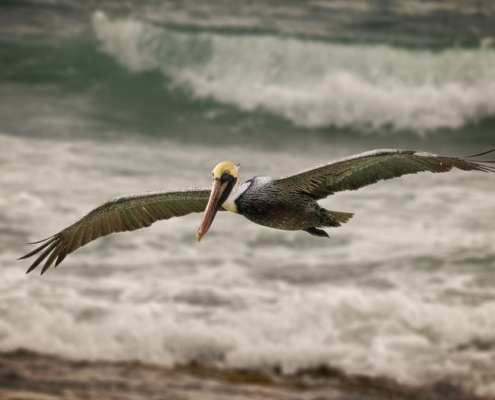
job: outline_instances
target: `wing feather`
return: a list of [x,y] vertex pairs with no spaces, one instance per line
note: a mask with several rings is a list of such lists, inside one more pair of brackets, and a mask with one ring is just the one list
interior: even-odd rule
[[56,267],[64,260],[67,255],[62,249],[59,255],[55,264],[55,268]]
[[296,174],[275,179],[274,183],[286,191],[294,191],[307,193],[318,200],[339,191],[354,190],[384,180],[425,171],[437,173],[448,172],[454,167],[466,171],[472,171],[495,172],[495,167],[487,164],[495,163],[495,160],[473,160],[473,158],[495,152],[494,149],[470,156],[461,158],[440,156],[435,154],[415,151],[390,149],[384,149],[367,152],[322,164]]
[[78,248],[82,246],[81,241],[84,234],[84,232],[86,228],[86,223],[84,224],[81,223],[78,227],[78,228],[72,235],[71,240],[72,238],[71,244],[68,251],[72,252],[76,250]]
[[49,244],[51,245],[47,247],[35,261],[28,270],[27,273],[31,271],[37,267],[48,255],[57,245],[57,241],[55,241]]
[[29,244],[36,244],[40,243],[45,242],[44,244],[38,247],[34,250],[23,257],[23,258],[27,258],[32,256],[38,253],[46,247],[50,245],[56,239],[55,237],[51,237],[40,241]]
[[45,263],[42,269],[42,273],[44,273],[50,266],[55,260],[59,255],[62,250],[62,247],[55,247]]
[[191,213],[204,211],[210,195],[210,188],[204,187],[198,187],[189,189],[151,192],[118,197],[110,200],[91,211],[66,228],[55,235],[37,243],[42,243],[39,247],[19,259],[25,259],[40,253],[27,272],[29,273],[47,259],[42,269],[42,274],[56,261],[55,266],[57,266],[64,260],[66,256],[79,248],[96,239],[116,232],[131,231],[147,227],[159,220],[165,220],[174,217],[183,216]]

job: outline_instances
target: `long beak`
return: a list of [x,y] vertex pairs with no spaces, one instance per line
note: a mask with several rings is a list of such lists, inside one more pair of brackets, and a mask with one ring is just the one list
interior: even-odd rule
[[199,242],[209,229],[213,221],[218,210],[219,201],[223,193],[228,185],[228,181],[222,184],[219,179],[214,179],[213,184],[209,200],[202,219],[199,226],[197,233],[197,241]]

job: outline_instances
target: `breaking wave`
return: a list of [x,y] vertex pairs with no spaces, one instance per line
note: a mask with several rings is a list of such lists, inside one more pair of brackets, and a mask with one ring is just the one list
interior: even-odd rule
[[241,110],[267,112],[285,118],[297,126],[313,128],[330,126],[357,129],[369,132],[385,129],[393,131],[413,130],[421,133],[441,129],[455,129],[495,115],[495,50],[488,45],[475,49],[413,50],[380,45],[341,44],[279,36],[241,35],[180,31],[134,19],[109,20],[102,11],[93,15],[93,26],[102,49],[130,71],[139,72],[159,69],[170,81],[168,88],[183,87],[195,98],[209,98],[220,103],[234,106]]

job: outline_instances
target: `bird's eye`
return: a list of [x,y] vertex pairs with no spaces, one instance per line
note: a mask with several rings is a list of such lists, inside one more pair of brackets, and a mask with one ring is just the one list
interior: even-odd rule
[[224,171],[220,179],[223,182],[231,181],[233,178],[229,171]]

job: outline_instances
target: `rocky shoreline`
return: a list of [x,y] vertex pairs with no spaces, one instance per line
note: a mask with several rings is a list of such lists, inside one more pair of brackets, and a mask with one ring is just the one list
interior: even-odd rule
[[482,398],[468,393],[447,382],[440,382],[426,387],[413,387],[402,385],[388,379],[348,375],[337,369],[323,367],[300,372],[290,376],[280,375],[277,371],[265,372],[246,370],[222,370],[196,364],[192,364],[170,368],[136,362],[75,361],[20,349],[15,351],[0,353],[0,398],[6,400],[99,400],[116,399],[211,400],[244,399],[301,400],[359,399],[418,400],[481,400]]

